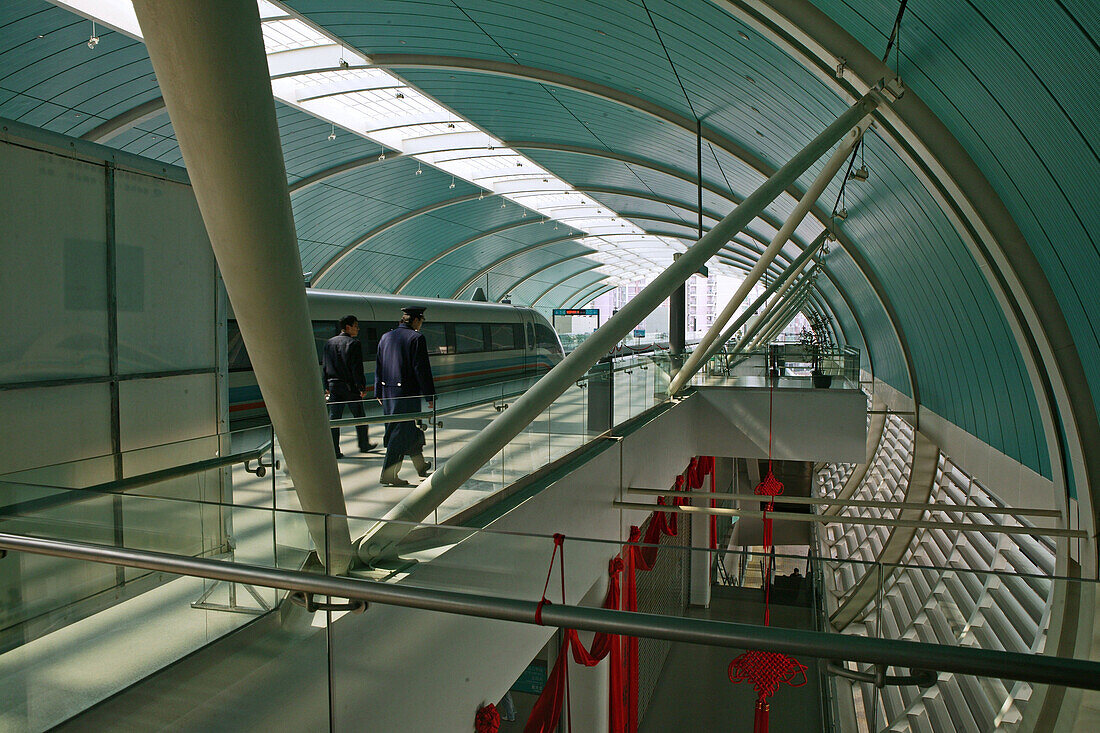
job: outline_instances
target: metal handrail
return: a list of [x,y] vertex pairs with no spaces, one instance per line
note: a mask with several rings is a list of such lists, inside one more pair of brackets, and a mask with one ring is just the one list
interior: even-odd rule
[[[792,655],[924,669],[1096,690],[1100,690],[1100,662],[1042,655],[863,637],[851,635],[565,605],[545,605],[541,610],[542,625],[742,649],[759,649]],[[538,602],[356,579],[94,544],[42,538],[0,532],[0,549],[61,557],[361,601],[536,625]]]
[[[506,399],[522,395],[531,385],[527,384],[523,389],[519,388],[446,407],[412,413],[401,413],[394,415],[380,415],[361,418],[352,416],[329,421],[330,427],[345,427],[431,419],[491,403],[499,399]],[[607,378],[607,373],[603,372],[595,375],[587,374],[578,379],[578,383],[588,381],[594,377]],[[612,368],[612,373],[625,371],[638,365],[634,364]],[[367,398],[362,400],[347,401],[341,404],[349,404],[353,402],[368,402],[378,398]],[[617,358],[634,358],[632,355]],[[416,397],[427,399],[423,394]]]
[[[239,463],[246,463],[253,460],[262,461],[262,456],[272,449],[273,441],[267,440],[255,448],[203,460],[80,488],[46,487],[59,489],[58,493],[0,506],[0,519],[17,516],[85,501],[110,494],[122,494],[131,489],[147,486],[171,479],[184,477]],[[7,480],[2,480],[0,485],[25,489],[36,484]],[[273,458],[273,464],[260,464],[260,468],[268,468],[276,463]]]

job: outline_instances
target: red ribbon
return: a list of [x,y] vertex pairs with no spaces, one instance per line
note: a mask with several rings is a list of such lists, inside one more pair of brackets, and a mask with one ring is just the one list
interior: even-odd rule
[[[545,687],[534,707],[524,729],[525,733],[550,733],[557,728],[563,707],[568,711],[568,655],[580,665],[593,666],[610,656],[610,683],[609,728],[612,733],[638,733],[638,637],[600,633],[594,634],[590,649],[585,649],[575,629],[565,629],[562,645]],[[602,607],[613,610],[637,611],[636,570],[649,571],[654,567],[661,536],[675,536],[678,532],[676,513],[657,509],[650,515],[644,535],[637,525],[630,528],[629,538],[621,553],[609,562],[609,586]],[[701,457],[693,460],[685,473],[676,479],[673,490],[699,489],[706,477],[710,473],[713,492],[714,457]],[[542,624],[542,608],[551,603],[546,597],[555,558],[561,551],[562,597],[564,602],[564,535],[554,535],[555,543],[542,596],[536,608],[535,621]],[[688,497],[675,497],[672,505],[681,506],[690,502]],[[661,497],[656,501],[660,507],[667,506],[665,498]]]
[[494,704],[489,704],[479,708],[475,717],[475,729],[476,733],[497,733],[499,729],[501,721],[500,715]]

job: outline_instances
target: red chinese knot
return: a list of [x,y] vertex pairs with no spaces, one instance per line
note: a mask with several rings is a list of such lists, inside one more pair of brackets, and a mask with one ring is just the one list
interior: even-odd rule
[[807,683],[807,666],[782,653],[751,650],[740,655],[731,662],[728,669],[729,677],[732,683],[752,682],[759,700],[772,696],[781,684],[787,684],[793,687],[801,687]]
[[754,491],[755,495],[770,496],[777,496],[783,493],[784,489],[784,485],[776,479],[770,468],[761,483],[757,485]]

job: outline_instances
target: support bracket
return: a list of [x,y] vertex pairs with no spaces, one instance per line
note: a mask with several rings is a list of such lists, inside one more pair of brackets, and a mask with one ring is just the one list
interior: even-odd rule
[[365,600],[351,600],[345,603],[316,601],[316,594],[300,591],[296,591],[289,594],[288,599],[293,603],[304,608],[307,612],[312,613],[318,611],[349,611],[353,613],[363,613],[369,605]]

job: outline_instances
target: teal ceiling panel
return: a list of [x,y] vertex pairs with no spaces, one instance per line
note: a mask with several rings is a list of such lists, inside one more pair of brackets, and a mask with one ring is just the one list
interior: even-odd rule
[[[848,104],[792,57],[737,21],[719,2],[659,0],[408,0],[373,4],[345,0],[290,0],[293,8],[361,52],[481,59],[566,75],[634,96],[641,108],[629,107],[565,86],[459,69],[396,68],[409,81],[499,139],[529,143],[521,152],[560,178],[651,231],[696,237],[695,135],[646,113],[654,106],[696,119],[772,169],[784,164]],[[1097,15],[1088,4],[1041,0],[1022,6],[990,0],[925,0],[907,7],[899,56],[903,78],[963,145],[1009,209],[1054,289],[1091,383],[1100,388],[1100,254],[1095,184],[1100,178],[1097,109],[1100,103]],[[849,217],[837,226],[866,272],[843,250],[833,251],[820,289],[848,339],[864,339],[877,376],[907,393],[905,363],[881,298],[887,301],[911,353],[923,405],[1047,476],[1050,470],[1035,396],[1010,328],[980,268],[933,197],[894,149],[871,134],[864,149],[871,180],[847,187]],[[489,293],[532,298],[571,274],[539,303],[540,308],[572,301],[600,276],[577,243],[556,242],[508,259],[509,254],[571,232],[563,225],[523,223],[522,208],[494,196],[473,198],[478,189],[434,169],[396,158],[379,163],[379,145],[331,126],[295,108],[278,104],[277,117],[290,184],[355,160],[367,164],[295,191],[292,198],[304,270],[316,270],[362,239],[320,283],[321,287],[390,291],[430,262],[405,292],[445,296],[488,267]],[[160,95],[143,44],[103,28],[97,49],[86,47],[91,23],[42,0],[10,0],[0,6],[0,115],[77,137]],[[710,226],[764,181],[763,173],[708,143],[703,148],[705,226]],[[810,0],[878,55],[897,12],[896,0]],[[162,113],[112,137],[109,145],[168,163],[182,163],[169,120]],[[796,203],[784,194],[740,236],[727,262],[747,268]],[[800,225],[786,259],[817,235],[822,225],[811,219]],[[836,179],[817,204],[828,212],[841,186]],[[823,164],[821,159],[797,183],[804,190]]]
[[589,271],[592,265],[582,259],[574,259],[549,268],[526,280],[517,286],[511,285],[512,303],[529,305],[533,299],[539,295],[552,285],[581,272]]
[[592,271],[577,274],[558,286],[553,288],[538,300],[538,305],[552,308],[569,306],[588,289],[603,278],[602,274]]
[[861,274],[855,263],[842,249],[836,248],[827,256],[826,263],[829,276],[826,280],[834,280],[842,285],[862,326],[868,352],[873,365],[875,377],[885,382],[903,394],[911,396],[904,354],[891,326],[890,319],[872,288]]
[[829,306],[844,340],[844,344],[860,350],[861,368],[872,373],[870,356],[857,315],[850,308],[847,300],[843,297],[833,281],[828,277],[822,276],[817,279],[816,287],[821,296]]
[[[426,271],[424,275],[413,282],[407,290],[411,293],[439,290],[444,292],[444,297],[450,297],[471,278],[480,273],[481,278],[490,273],[502,279],[502,293],[513,284],[529,273],[566,256],[579,253],[585,250],[574,242],[564,242],[528,250],[501,264],[494,266],[491,272],[485,273],[487,264],[475,265],[471,260],[458,257],[450,257],[447,261]],[[461,279],[452,282],[450,273],[462,273]],[[506,253],[514,250],[515,246],[497,249]],[[477,286],[475,281],[469,288]],[[449,273],[446,277],[442,273]]]

